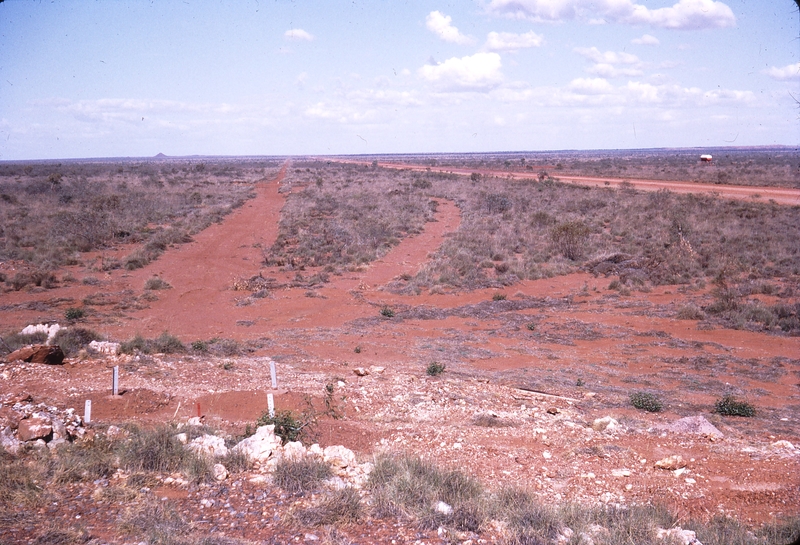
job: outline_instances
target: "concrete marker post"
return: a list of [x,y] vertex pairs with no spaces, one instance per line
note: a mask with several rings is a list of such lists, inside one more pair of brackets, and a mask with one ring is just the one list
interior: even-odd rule
[[86,424],[90,424],[91,422],[91,414],[92,402],[89,398],[85,401],[84,416],[84,423]]
[[270,366],[271,382],[272,389],[275,390],[277,389],[277,378],[276,365],[274,361],[270,359],[269,366]]
[[119,396],[119,367],[114,365],[112,376],[112,396]]
[[275,416],[274,397],[272,393],[268,393],[267,396],[268,406],[268,410],[270,418],[274,418]]

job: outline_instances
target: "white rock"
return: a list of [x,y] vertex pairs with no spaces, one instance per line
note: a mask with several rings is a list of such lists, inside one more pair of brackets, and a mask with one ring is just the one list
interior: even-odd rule
[[302,443],[297,441],[292,441],[283,446],[281,453],[283,458],[293,461],[297,461],[301,459],[306,456],[307,452],[306,447]]
[[702,416],[693,416],[680,419],[665,427],[669,431],[682,434],[687,433],[699,434],[718,439],[724,437],[723,433],[714,426]]
[[794,445],[790,442],[786,440],[779,440],[772,443],[770,447],[777,450],[779,449],[783,449],[791,451],[795,451],[796,449]]
[[453,510],[452,506],[442,501],[440,501],[435,504],[434,509],[435,511],[444,515],[448,515],[452,514]]
[[610,416],[606,416],[594,420],[592,425],[592,429],[599,432],[605,431],[610,432],[616,431],[619,427],[619,423],[615,419]]
[[672,455],[658,461],[654,464],[656,468],[670,470],[676,470],[685,467],[686,463],[680,455]]
[[21,334],[30,335],[38,333],[43,333],[47,335],[46,345],[50,345],[61,328],[60,324],[45,325],[47,324],[38,324],[34,325],[27,325],[21,332]]
[[222,481],[226,479],[228,474],[227,470],[223,464],[218,463],[214,465],[212,470],[213,476],[216,481]]
[[631,475],[631,471],[627,469],[616,469],[612,470],[612,476],[617,477],[627,477]]
[[274,425],[260,426],[254,435],[243,440],[233,447],[232,451],[243,453],[253,462],[265,462],[271,457],[273,453],[279,450],[282,442],[281,439],[274,434]]
[[91,351],[101,354],[115,356],[119,354],[121,347],[120,343],[111,342],[105,341],[91,341],[88,346]]
[[331,465],[335,473],[338,473],[349,466],[355,465],[356,461],[355,455],[352,451],[340,445],[326,447],[323,451],[323,460]]
[[658,539],[664,540],[668,543],[677,543],[681,545],[702,545],[702,543],[697,540],[695,531],[688,530],[684,530],[680,527],[674,527],[676,528],[666,529],[659,528],[656,535]]
[[186,433],[179,433],[174,436],[176,440],[185,445],[186,445],[188,441],[188,437]]
[[214,458],[223,457],[228,455],[228,448],[226,447],[224,439],[221,437],[207,434],[196,438],[190,442],[186,447],[204,457]]
[[202,421],[201,417],[191,417],[187,422],[188,425],[193,426],[200,426],[202,425]]
[[9,454],[16,455],[19,451],[21,443],[18,439],[13,436],[13,432],[10,427],[6,427],[4,430],[0,431],[0,447],[6,450]]
[[308,447],[307,451],[307,455],[322,458],[324,454],[323,450],[320,446],[320,445],[315,443]]
[[202,508],[209,508],[213,506],[214,504],[214,500],[205,498],[204,498],[200,500],[201,509]]

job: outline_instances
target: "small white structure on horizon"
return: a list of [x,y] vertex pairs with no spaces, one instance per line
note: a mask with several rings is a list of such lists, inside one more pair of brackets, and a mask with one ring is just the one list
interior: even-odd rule
[[708,154],[704,154],[700,156],[701,163],[702,162],[711,162],[712,160],[712,155]]

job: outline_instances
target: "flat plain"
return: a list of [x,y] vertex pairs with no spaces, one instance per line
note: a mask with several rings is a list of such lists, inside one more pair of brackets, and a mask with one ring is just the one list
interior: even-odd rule
[[[59,367],[9,361],[0,365],[0,415],[6,428],[21,400],[81,412],[91,399],[96,437],[105,437],[110,425],[155,427],[182,424],[200,413],[204,429],[232,440],[247,433],[266,410],[270,392],[278,409],[307,420],[305,443],[346,446],[363,462],[409,454],[482,483],[486,498],[516,489],[550,510],[570,506],[629,513],[635,506],[659,506],[662,526],[694,527],[705,545],[738,528],[744,544],[769,542],[763,529],[800,526],[800,158],[793,149],[713,149],[714,162],[699,162],[699,150],[657,150],[385,157],[189,158],[61,163],[0,163],[0,333],[10,349],[31,341],[19,333],[26,324],[57,323],[81,334],[61,335],[67,362]],[[130,484],[136,472],[119,465],[59,482],[50,464],[45,492],[31,491],[28,505],[16,493],[0,492],[6,515],[0,518],[1,543],[52,542],[56,524],[74,542],[471,542],[556,543],[566,520],[586,529],[603,522],[562,518],[555,532],[533,533],[484,506],[471,522],[376,509],[378,495],[366,487],[360,494],[361,514],[345,522],[316,521],[297,515],[323,503],[331,491],[294,496],[269,479],[264,485],[251,467],[232,472],[223,482],[203,476],[183,481],[176,471],[155,471]],[[143,537],[131,525],[153,498],[164,500],[187,533],[166,538]],[[89,339],[123,342],[123,354],[95,355],[86,350]],[[30,459],[50,459],[34,448],[2,458],[7,470]],[[736,416],[719,409],[723,398],[754,408],[754,416]],[[591,534],[596,543],[664,543],[651,536],[631,541]],[[110,397],[111,367],[119,367],[122,396]],[[653,464],[670,456],[681,456],[685,466],[666,470]],[[268,361],[277,362],[279,388],[273,392]],[[166,514],[151,513],[148,525],[164,522]],[[581,544],[578,531],[561,540]]]

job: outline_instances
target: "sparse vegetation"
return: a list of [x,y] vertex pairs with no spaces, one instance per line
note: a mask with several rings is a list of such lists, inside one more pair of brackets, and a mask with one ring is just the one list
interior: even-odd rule
[[257,426],[274,425],[274,434],[282,439],[284,443],[301,440],[308,427],[313,424],[313,418],[307,414],[299,415],[292,411],[286,410],[276,410],[273,417],[265,413],[258,419]]
[[394,317],[396,315],[395,314],[394,310],[390,307],[386,305],[381,308],[380,313],[383,317],[390,318]]
[[65,318],[69,321],[77,321],[85,317],[85,312],[83,308],[73,307],[69,307],[65,312]]
[[430,363],[426,369],[426,374],[433,377],[441,375],[446,369],[446,364],[435,361]]
[[646,392],[638,391],[630,394],[629,399],[631,405],[638,409],[647,411],[648,412],[659,412],[663,410],[663,402],[658,395]]
[[172,286],[167,282],[157,276],[155,276],[148,279],[145,283],[144,290],[161,290],[170,289]]
[[281,459],[276,466],[273,476],[274,483],[290,494],[297,495],[304,495],[319,489],[323,481],[332,476],[330,465],[315,457],[306,456],[296,460]]
[[156,353],[169,354],[185,352],[186,348],[178,338],[165,331],[155,339],[147,339],[138,334],[133,338],[121,344],[121,353],[132,354],[138,351],[145,354],[151,354]]
[[84,349],[93,341],[98,341],[104,339],[101,335],[93,330],[81,327],[69,327],[67,328],[62,328],[54,337],[53,343],[59,346],[66,356],[72,356],[82,349]]
[[715,406],[715,412],[722,415],[731,416],[735,416],[750,417],[755,416],[756,412],[755,408],[749,402],[738,400],[734,395],[727,395],[716,401]]
[[124,259],[124,267],[131,269],[140,268],[159,256],[169,245],[182,243],[238,206],[251,195],[251,183],[264,176],[264,168],[276,172],[279,162],[266,160],[245,161],[198,171],[189,159],[154,163],[143,161],[126,163],[120,170],[118,163],[78,162],[56,166],[50,163],[28,164],[6,163],[0,170],[0,260],[24,260],[46,271],[40,279],[22,275],[14,279],[14,290],[32,283],[47,288],[56,278],[46,272],[48,268],[73,263],[80,258],[80,253],[111,247],[119,243],[136,243],[142,246]]

